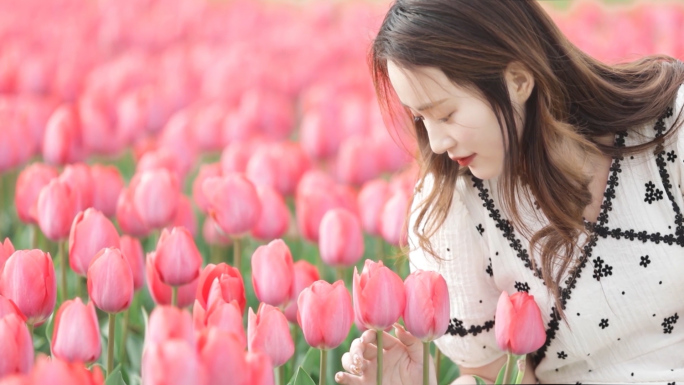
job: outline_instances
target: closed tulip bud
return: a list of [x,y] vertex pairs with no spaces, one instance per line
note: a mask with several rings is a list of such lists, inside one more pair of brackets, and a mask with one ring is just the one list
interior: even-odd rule
[[82,156],[83,151],[81,137],[81,130],[79,122],[78,112],[74,106],[64,105],[56,109],[47,121],[44,135],[42,143],[42,151],[43,157],[48,163],[60,165],[76,161]]
[[[160,305],[171,305],[172,299],[172,287],[162,282],[158,272],[155,267],[156,252],[148,253],[145,263],[146,265],[145,274],[147,283],[150,294],[154,302]],[[194,301],[198,283],[198,278],[188,284],[179,286],[178,290],[177,305],[182,308],[191,305]],[[199,268],[196,273],[199,275]]]
[[41,191],[38,198],[36,209],[36,217],[40,228],[47,238],[53,241],[60,241],[68,237],[72,222],[76,214],[75,202],[71,188],[63,181],[58,178],[50,181]]
[[363,185],[358,196],[358,204],[362,227],[365,232],[375,236],[380,235],[379,225],[384,205],[389,198],[389,185],[387,181],[381,179],[377,179],[368,182]]
[[10,239],[6,238],[4,242],[0,244],[0,276],[2,273],[2,271],[6,262],[9,258],[15,251],[14,247]]
[[100,357],[101,350],[100,335],[98,321],[95,308],[92,302],[87,305],[83,304],[80,298],[76,297],[75,299],[66,301],[62,304],[57,312],[54,323],[54,328],[51,347],[53,355],[68,362],[82,362],[87,363],[96,361]]
[[346,208],[353,212],[356,212],[356,198],[348,195],[350,191],[339,185],[327,175],[317,171],[311,171],[304,175],[297,188],[296,199],[296,218],[299,230],[303,237],[312,242],[318,243],[319,239],[320,222],[327,211],[337,208]]
[[157,344],[153,344],[147,347],[143,355],[141,369],[142,379],[142,383],[146,385],[205,385],[207,380],[206,371],[202,362],[196,349],[185,341],[181,340],[167,340]]
[[406,245],[408,233],[405,221],[410,199],[409,195],[404,191],[400,189],[395,191],[389,199],[384,205],[380,222],[380,232],[383,238],[389,243],[396,246]]
[[34,163],[21,171],[17,179],[15,195],[15,204],[17,211],[18,218],[23,222],[29,224],[37,224],[36,211],[36,205],[41,189],[49,183],[53,179],[57,178],[59,174],[54,167],[40,163]]
[[104,385],[104,377],[99,366],[93,365],[92,371],[89,371],[82,362],[75,362],[71,363],[54,356],[49,358],[41,354],[36,360],[35,365],[31,373],[32,384],[51,385],[61,385],[65,384],[84,385]]
[[196,298],[204,309],[208,309],[211,304],[210,297],[210,293],[214,285],[218,285],[218,293],[225,302],[230,302],[234,299],[239,306],[240,312],[243,314],[246,306],[246,298],[243,278],[239,269],[233,267],[225,263],[219,263],[218,265],[208,264],[202,271],[200,275],[197,290]]
[[194,209],[188,197],[184,195],[180,194],[179,197],[178,204],[175,216],[171,224],[172,225],[166,228],[170,229],[174,227],[183,227],[188,230],[193,237],[196,236],[197,230],[197,220],[195,216]]
[[117,313],[129,308],[133,299],[134,286],[132,273],[128,262],[119,249],[111,248],[106,248],[99,251],[92,260],[87,271],[87,283],[88,293],[95,306],[108,313]]
[[207,244],[214,245],[218,245],[225,246],[230,245],[232,241],[229,236],[222,231],[211,217],[207,216],[205,218],[202,231],[204,239]]
[[250,231],[257,223],[260,217],[262,209],[260,201],[256,189],[253,184],[242,175],[233,173],[219,178],[208,178],[203,184],[203,191],[208,201],[209,205],[208,215],[212,217],[224,233],[231,235],[240,235]]
[[123,190],[120,194],[117,203],[116,218],[123,232],[132,236],[141,237],[147,236],[151,229],[144,223],[139,213],[135,208],[133,201],[133,190],[129,188]]
[[260,303],[256,316],[250,307],[248,314],[248,348],[250,352],[261,351],[267,354],[275,367],[281,366],[289,360],[294,353],[294,344],[291,337],[287,320],[282,312],[278,309],[265,303]]
[[196,343],[195,334],[193,328],[192,319],[189,313],[185,310],[170,306],[156,306],[150,314],[148,325],[145,335],[145,347],[152,345],[159,344],[166,340],[177,339],[186,341],[190,346],[194,347]]
[[19,316],[25,323],[26,317],[22,314],[20,309],[15,305],[13,301],[4,297],[4,296],[0,295],[0,319],[5,316],[11,314],[15,314]]
[[209,205],[208,201],[203,192],[203,184],[206,179],[216,177],[220,177],[222,174],[221,163],[213,163],[211,164],[204,164],[201,166],[197,176],[193,182],[192,189],[192,193],[193,199],[202,212],[207,212]]
[[40,325],[52,314],[56,301],[56,284],[54,267],[50,255],[39,250],[18,250],[8,259],[0,279],[0,294],[12,301],[26,318],[28,324]]
[[326,213],[321,221],[319,233],[319,247],[321,259],[327,264],[331,266],[340,266],[347,267],[354,266],[362,257],[364,253],[364,241],[360,223],[357,217],[346,209],[332,209]]
[[432,341],[445,334],[449,324],[450,308],[449,295],[446,282],[440,273],[418,270],[409,275],[404,282],[406,294],[406,305],[403,316],[406,329],[414,336],[424,342]]
[[[230,384],[241,385],[249,385],[249,372],[245,370],[247,365],[245,357],[244,346],[233,334],[216,328],[211,328],[202,332],[199,338],[198,345],[199,354],[203,362],[207,369],[208,379],[208,385],[226,385]],[[225,375],[230,372],[230,376]]]
[[121,252],[128,262],[132,273],[134,288],[135,292],[144,286],[145,272],[144,273],[145,268],[144,253],[142,246],[139,240],[129,236],[125,235],[120,237],[120,248]]
[[177,227],[169,231],[164,229],[160,237],[156,249],[155,268],[159,274],[161,281],[168,285],[175,286],[179,286],[187,284],[193,281],[198,277],[202,262],[202,258],[192,236],[187,229],[181,227]]
[[546,333],[540,310],[534,299],[534,297],[524,292],[517,292],[509,297],[508,293],[503,291],[500,297],[497,306],[495,321],[495,331],[497,343],[501,350],[509,352],[516,355],[524,355],[538,350],[546,342]]
[[133,193],[133,200],[135,208],[144,223],[150,228],[162,228],[171,223],[176,213],[180,192],[177,179],[171,172],[165,169],[143,171],[139,176],[139,180]]
[[320,279],[319,273],[316,267],[310,263],[304,260],[300,260],[293,264],[294,278],[291,295],[291,302],[284,312],[289,322],[297,323],[298,304],[297,299],[302,291],[316,281]]
[[124,188],[124,181],[119,171],[115,166],[93,165],[90,170],[93,180],[93,185],[94,189],[93,196],[93,207],[101,212],[108,217],[113,218],[116,213],[118,199],[121,192]]
[[256,140],[235,140],[226,146],[222,153],[220,163],[223,174],[236,173],[245,173],[249,160],[252,155],[260,145],[260,141]]
[[336,170],[338,179],[343,183],[355,185],[360,185],[370,180],[379,176],[382,172],[383,165],[382,160],[378,154],[378,146],[371,140],[364,136],[353,136],[344,140],[340,145],[336,160]]
[[251,260],[252,268],[252,281],[255,293],[260,302],[263,302],[273,306],[278,306],[285,305],[290,299],[294,276],[293,262],[291,253],[287,245],[280,238],[271,242],[267,245],[263,245],[257,248],[254,253]]
[[252,385],[274,385],[274,366],[270,358],[266,353],[258,351],[253,352],[246,352],[245,358],[250,379],[247,384]]
[[72,225],[69,237],[69,260],[71,268],[79,275],[85,276],[91,261],[98,252],[104,248],[119,248],[120,244],[118,232],[111,221],[100,212],[93,208],[89,208],[76,216]]
[[325,281],[320,280],[315,282],[309,287],[303,290],[297,301],[299,309],[298,314],[298,322],[302,329],[304,337],[310,346],[320,349],[334,349],[344,341],[349,333],[354,317],[351,297],[342,280],[337,281],[332,285]]
[[268,186],[258,186],[257,191],[262,207],[260,218],[256,224],[252,229],[252,234],[255,238],[263,240],[272,240],[284,236],[288,229],[290,221],[290,212],[282,196],[275,190]]
[[0,318],[0,378],[12,374],[28,374],[32,368],[34,352],[32,338],[25,323],[21,317],[15,314],[10,314]]
[[70,187],[74,198],[75,212],[77,213],[93,207],[94,197],[94,181],[91,174],[89,166],[83,163],[67,164],[59,178]]
[[405,291],[403,282],[399,276],[384,265],[382,261],[377,262],[366,260],[363,270],[360,276],[355,266],[353,280],[353,300],[355,319],[361,328],[380,330],[385,330],[394,324],[403,313],[406,303]]
[[243,315],[236,301],[225,302],[222,298],[218,297],[210,306],[206,311],[199,305],[197,299],[193,308],[193,322],[196,330],[201,330],[205,328],[216,328],[234,334],[241,344],[243,348],[247,348],[247,340],[243,324]]

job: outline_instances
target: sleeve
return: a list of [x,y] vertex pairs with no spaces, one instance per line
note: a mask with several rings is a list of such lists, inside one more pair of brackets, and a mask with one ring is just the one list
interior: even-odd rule
[[[441,259],[435,259],[431,254],[419,247],[418,238],[412,230],[417,214],[416,209],[420,207],[432,188],[433,183],[431,179],[426,178],[422,192],[415,192],[409,223],[410,271],[421,270],[437,271],[444,277],[447,283],[450,297],[450,322],[446,335],[435,341],[440,350],[456,364],[463,367],[479,367],[491,363],[505,354],[497,347],[494,330],[494,317],[500,292],[495,286],[493,279],[488,272],[489,261],[487,246],[479,235],[470,217],[466,206],[461,198],[463,188],[457,187],[445,221],[430,239],[433,250]],[[464,181],[460,187],[465,187]]]

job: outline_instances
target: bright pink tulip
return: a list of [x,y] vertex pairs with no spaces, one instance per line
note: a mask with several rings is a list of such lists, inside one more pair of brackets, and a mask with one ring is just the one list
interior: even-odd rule
[[524,292],[517,292],[510,296],[504,290],[500,297],[497,306],[495,321],[495,331],[497,343],[501,350],[509,352],[516,355],[523,355],[534,352],[542,346],[546,340],[546,333],[544,323],[542,319],[540,309],[532,296]]
[[97,308],[108,313],[117,313],[127,309],[130,305],[133,299],[134,286],[132,272],[127,260],[119,249],[113,248],[106,248],[100,250],[93,258],[87,271],[87,287],[90,298]]
[[5,316],[11,314],[15,314],[19,316],[25,323],[26,317],[22,314],[20,309],[16,306],[12,300],[8,299],[1,295],[0,296],[0,319]]
[[259,219],[255,226],[252,230],[252,234],[255,238],[263,240],[272,240],[284,236],[288,229],[290,221],[290,212],[282,196],[277,191],[270,187],[266,186],[256,186],[262,209]]
[[89,208],[76,216],[72,225],[69,237],[69,260],[71,268],[79,275],[85,276],[91,261],[98,252],[104,248],[119,248],[120,244],[118,232],[111,221],[102,213],[93,208]]
[[0,378],[0,385],[32,385],[31,378],[29,375],[19,374],[14,374]]
[[363,235],[360,223],[357,217],[346,209],[339,208],[328,211],[323,217],[321,221],[319,233],[319,247],[321,259],[327,264],[331,266],[341,266],[348,267],[353,266],[363,257],[364,251],[364,242]]
[[303,290],[297,301],[299,309],[298,314],[298,322],[302,329],[304,337],[310,346],[320,349],[333,349],[340,345],[347,337],[354,319],[354,315],[351,297],[342,280],[337,281],[332,285],[325,281],[320,280],[315,282],[309,287]]
[[144,284],[145,275],[144,271],[145,269],[144,252],[141,244],[138,239],[125,235],[120,237],[120,250],[128,262],[132,273],[134,286],[134,290],[138,290],[142,288]]
[[46,125],[42,146],[43,157],[47,163],[61,165],[79,160],[83,154],[81,135],[80,121],[76,107],[69,105],[64,105],[57,108],[50,117]]
[[404,191],[400,189],[395,191],[389,199],[384,205],[380,222],[380,232],[383,238],[389,243],[396,246],[401,246],[406,245],[408,233],[406,222],[407,211],[409,207],[410,196]]
[[383,209],[385,204],[390,197],[388,182],[382,179],[375,179],[364,184],[361,189],[358,196],[358,204],[362,227],[364,231],[370,235],[376,236],[380,234],[379,230],[379,226]]
[[196,299],[193,309],[193,321],[195,329],[199,331],[205,328],[216,328],[234,334],[241,344],[243,348],[247,348],[247,340],[243,324],[243,314],[235,300],[228,302],[219,297],[209,305],[211,306],[205,311]]
[[41,230],[47,238],[53,241],[60,241],[68,237],[71,226],[76,213],[75,199],[71,188],[63,181],[57,178],[50,181],[46,186],[42,188],[37,201],[36,212],[36,218]]
[[445,279],[437,272],[419,270],[410,274],[404,282],[406,294],[406,306],[403,315],[406,329],[417,338],[425,342],[433,341],[445,334],[449,324],[450,310],[449,294]]
[[289,360],[294,353],[294,344],[290,335],[288,322],[284,315],[279,309],[265,303],[260,303],[256,316],[250,307],[248,314],[248,348],[250,352],[261,351],[267,354],[275,367],[281,366]]
[[252,270],[252,281],[255,293],[259,301],[274,306],[286,305],[291,299],[291,292],[294,279],[294,272],[292,256],[288,247],[282,239],[277,239],[266,245],[259,246],[255,251],[251,258]]
[[131,187],[124,189],[120,194],[117,203],[116,218],[123,232],[132,236],[141,237],[147,236],[150,231],[150,229],[143,221],[139,213],[135,208],[133,200],[133,189]]
[[172,339],[156,344],[149,345],[144,352],[141,366],[142,382],[147,385],[205,385],[207,380],[206,371],[203,364],[196,349],[185,341]]
[[274,385],[274,372],[271,358],[266,353],[259,351],[252,352],[251,351],[246,353],[245,358],[250,380],[245,384],[254,385]]
[[32,338],[25,323],[21,317],[15,314],[10,314],[0,318],[0,378],[12,374],[28,374],[32,368],[34,352]]
[[170,306],[161,305],[154,308],[150,314],[148,325],[145,335],[145,347],[152,345],[159,344],[167,340],[176,339],[186,341],[190,346],[195,347],[196,341],[192,321],[190,314],[185,310]]
[[145,224],[150,228],[162,228],[171,223],[176,212],[180,192],[177,180],[175,176],[165,169],[157,169],[155,170],[145,171],[139,174],[139,180],[133,193],[133,201],[136,210]]
[[124,181],[119,171],[115,166],[93,165],[90,170],[93,180],[94,186],[93,207],[101,212],[108,217],[114,217],[116,213],[118,198],[124,188]]
[[206,216],[204,222],[202,232],[204,238],[206,242],[211,245],[218,245],[225,246],[230,245],[232,241],[229,236],[224,233],[218,226],[214,220],[210,216]]
[[[150,294],[155,303],[162,305],[171,305],[172,299],[172,287],[162,282],[158,272],[155,267],[156,252],[147,253],[145,276]],[[188,284],[184,285],[178,287],[178,297],[177,299],[179,307],[187,307],[193,303],[199,279],[196,279]],[[199,268],[197,271],[197,275],[199,275]]]
[[384,330],[393,325],[404,312],[406,301],[405,291],[403,282],[399,276],[384,265],[382,261],[377,262],[366,260],[361,274],[359,275],[356,267],[354,268],[353,285],[353,302],[356,322],[358,327],[367,329]]
[[53,355],[68,362],[82,362],[86,363],[96,361],[100,355],[101,349],[99,326],[94,304],[90,302],[86,305],[82,302],[80,298],[76,297],[75,299],[65,301],[60,307],[56,314],[51,347]]
[[17,179],[15,195],[15,204],[17,211],[18,218],[23,222],[29,224],[37,224],[37,220],[35,216],[36,206],[41,189],[49,183],[53,179],[58,178],[58,173],[55,168],[46,164],[38,163],[33,163],[21,171]]
[[89,371],[82,362],[75,362],[71,363],[54,356],[50,358],[40,354],[36,360],[35,365],[31,373],[31,384],[52,385],[61,385],[65,384],[76,385],[104,385],[104,377],[99,366],[93,365],[92,371]]
[[157,244],[155,263],[155,268],[159,274],[161,281],[168,285],[175,286],[179,286],[187,284],[195,280],[198,276],[203,261],[192,236],[187,229],[181,227],[177,227],[170,230],[164,229]]
[[316,281],[320,279],[319,273],[316,267],[310,263],[304,260],[300,260],[293,264],[294,274],[294,280],[291,295],[291,301],[289,305],[285,310],[285,314],[289,322],[296,323],[297,321],[297,316],[298,306],[297,299],[302,291]]
[[196,298],[204,309],[208,309],[211,304],[209,300],[212,287],[217,284],[220,290],[220,295],[224,301],[229,302],[233,300],[237,301],[241,312],[244,313],[246,305],[246,298],[243,278],[239,269],[233,267],[225,263],[219,263],[218,265],[208,264],[201,272],[197,289]]
[[9,258],[15,251],[14,247],[10,239],[6,238],[4,242],[0,244],[0,276],[2,273],[3,269],[6,262]]
[[56,284],[54,267],[50,255],[39,250],[18,250],[7,260],[0,279],[0,294],[13,302],[19,308],[29,324],[40,325],[52,314],[56,301]]
[[256,189],[252,183],[243,176],[239,174],[229,174],[219,178],[208,178],[203,184],[203,191],[209,203],[209,209],[208,213],[225,233],[231,235],[239,235],[249,231],[256,225],[260,217],[262,209],[261,204]]
[[192,195],[194,201],[201,211],[207,212],[209,204],[207,199],[204,194],[203,189],[203,184],[205,180],[214,177],[220,177],[222,174],[221,163],[213,163],[211,164],[204,164],[201,166],[197,176],[193,182],[192,189]]
[[[202,332],[199,338],[198,346],[199,353],[208,373],[208,385],[249,385],[249,372],[245,370],[247,365],[244,350],[244,345],[232,334],[216,328],[211,328]],[[229,377],[225,373],[230,373]]]
[[93,207],[94,197],[94,183],[89,166],[83,163],[68,164],[58,178],[68,185],[71,189],[74,201],[75,213],[84,211],[88,208]]

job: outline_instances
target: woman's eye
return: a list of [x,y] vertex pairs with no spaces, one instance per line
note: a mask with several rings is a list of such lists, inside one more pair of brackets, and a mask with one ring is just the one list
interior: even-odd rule
[[453,114],[452,112],[451,114],[450,114],[444,118],[440,119],[439,121],[442,123],[447,123]]
[[414,116],[413,119],[414,123],[422,122],[425,119],[421,116]]

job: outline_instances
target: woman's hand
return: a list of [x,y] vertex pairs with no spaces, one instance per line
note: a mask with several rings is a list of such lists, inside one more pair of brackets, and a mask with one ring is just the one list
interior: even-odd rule
[[[411,385],[422,384],[423,362],[423,342],[414,337],[399,324],[394,324],[396,337],[384,332],[383,343],[383,385]],[[342,358],[342,365],[346,372],[338,372],[335,376],[335,381],[340,384],[351,385],[365,385],[376,384],[377,358],[376,331],[368,330],[352,342],[349,352],[345,353]],[[430,385],[436,385],[437,381],[434,372],[434,366],[430,357]]]

